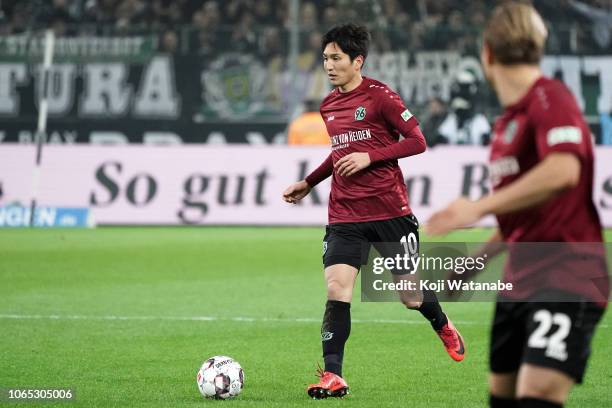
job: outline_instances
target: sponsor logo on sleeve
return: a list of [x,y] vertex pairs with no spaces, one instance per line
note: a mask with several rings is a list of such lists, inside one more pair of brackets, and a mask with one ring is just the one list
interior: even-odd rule
[[496,186],[500,184],[502,180],[506,177],[515,175],[520,173],[520,166],[518,160],[513,156],[506,156],[498,159],[492,162],[489,166],[489,175],[492,186]]
[[517,133],[518,127],[517,121],[515,120],[511,120],[507,125],[504,132],[503,137],[503,139],[504,143],[509,144],[513,141]]
[[582,133],[580,128],[571,126],[567,126],[563,127],[557,127],[549,130],[547,134],[547,145],[552,146],[562,143],[569,143],[580,144],[582,141]]
[[405,121],[407,121],[413,116],[411,112],[407,109],[401,113],[401,118]]

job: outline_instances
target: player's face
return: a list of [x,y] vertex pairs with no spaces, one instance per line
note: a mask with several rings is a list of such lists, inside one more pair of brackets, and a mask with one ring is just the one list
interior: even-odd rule
[[362,58],[361,55],[351,62],[349,54],[344,53],[336,43],[328,43],[324,50],[323,53],[324,68],[332,85],[336,87],[341,87],[347,84],[352,80],[359,70]]

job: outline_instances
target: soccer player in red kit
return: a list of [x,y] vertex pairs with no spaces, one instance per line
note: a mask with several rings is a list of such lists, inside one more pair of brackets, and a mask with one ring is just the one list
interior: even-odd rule
[[594,151],[590,131],[573,96],[561,82],[542,76],[539,66],[547,35],[544,21],[532,6],[522,3],[505,3],[495,9],[484,31],[481,58],[484,73],[505,110],[495,123],[490,156],[490,174],[493,193],[477,201],[460,198],[432,216],[425,227],[431,234],[442,234],[474,223],[487,214],[497,216],[499,229],[484,248],[497,248],[502,241],[507,244],[509,257],[504,269],[504,279],[515,284],[519,291],[498,296],[491,335],[489,388],[491,407],[558,408],[563,406],[573,385],[582,381],[590,351],[590,342],[597,324],[606,308],[609,295],[609,281],[602,241],[602,228],[593,200]]
[[[312,398],[340,397],[346,394],[348,387],[342,376],[343,351],[351,328],[350,307],[354,283],[364,259],[364,249],[372,244],[381,251],[377,243],[408,242],[418,245],[418,223],[409,206],[406,186],[397,159],[423,153],[427,147],[416,119],[405,106],[398,95],[381,82],[362,76],[361,70],[368,53],[369,33],[365,28],[351,23],[332,28],[321,40],[325,71],[335,89],[322,101],[320,111],[331,139],[331,153],[321,165],[303,180],[289,186],[283,195],[286,202],[295,203],[305,197],[313,187],[326,178],[332,175],[332,184],[329,202],[329,224],[326,228],[323,260],[327,285],[327,300],[321,332],[324,366],[319,383],[308,386],[308,393]],[[411,294],[400,292],[400,299],[409,308],[419,310],[437,333],[450,356],[457,361],[463,360],[465,349],[461,336],[441,309],[434,291],[425,291],[416,298]],[[404,271],[393,277],[398,280],[406,278]]]

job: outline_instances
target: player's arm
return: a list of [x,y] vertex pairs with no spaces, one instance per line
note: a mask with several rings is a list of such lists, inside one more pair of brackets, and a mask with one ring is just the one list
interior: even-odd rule
[[397,159],[411,156],[419,154],[426,150],[426,141],[419,127],[415,126],[408,133],[404,135],[404,139],[397,143],[365,153],[360,152],[348,154],[336,162],[335,167],[340,176],[349,176],[364,168],[368,167],[372,163],[387,160]]
[[387,124],[405,138],[398,142],[370,152],[370,157],[372,162],[376,162],[403,158],[423,153],[427,148],[426,140],[420,128],[417,120],[406,107],[399,96],[395,94],[389,96],[385,94],[380,101],[381,114]]
[[539,205],[551,199],[562,191],[575,187],[580,182],[581,168],[581,161],[587,159],[590,142],[581,125],[580,112],[573,99],[563,92],[558,91],[548,96],[556,99],[554,106],[537,102],[529,107],[528,116],[535,119],[533,124],[535,145],[539,161],[536,165],[520,178],[490,195],[474,202],[461,198],[453,202],[445,209],[436,213],[430,218],[426,230],[433,234],[444,234],[453,229],[468,226],[488,214],[500,215],[521,210]]
[[386,160],[398,159],[423,153],[427,147],[425,138],[418,125],[416,125],[406,132],[402,134],[405,138],[397,143],[374,150],[369,153],[370,158],[373,163]]
[[381,161],[397,159],[416,155],[424,152],[427,147],[425,138],[419,127],[416,119],[405,106],[399,97],[394,94],[385,94],[381,95],[380,110],[382,118],[394,129],[404,136],[403,140],[384,147],[367,152],[352,153],[343,157],[335,163],[336,172],[341,176],[349,176],[367,167],[371,164]]
[[580,161],[574,154],[566,152],[556,152],[548,155],[536,166],[516,181],[477,201],[471,201],[464,197],[455,200],[445,209],[434,214],[427,223],[426,231],[430,234],[436,235],[445,234],[454,229],[469,226],[488,214],[499,215],[535,206],[547,201],[565,189],[572,188],[578,183],[580,176]]
[[480,214],[491,214],[498,215],[516,211],[535,206],[549,200],[560,192],[578,185],[580,177],[580,161],[573,153],[555,152],[547,156],[530,171],[513,183],[484,198],[477,203],[477,209]]
[[322,181],[329,177],[333,171],[333,164],[331,152],[324,162],[306,177],[305,179],[292,184],[283,193],[283,199],[289,203],[295,204],[307,195],[311,190],[313,188]]

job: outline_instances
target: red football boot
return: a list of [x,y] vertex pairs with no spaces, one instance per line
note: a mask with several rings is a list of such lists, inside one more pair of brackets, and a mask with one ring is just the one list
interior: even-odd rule
[[439,337],[442,341],[445,347],[447,352],[453,360],[459,362],[463,360],[465,356],[465,345],[462,337],[458,330],[454,326],[450,319],[449,320],[447,315],[447,324],[443,326],[440,330],[436,331]]
[[307,392],[310,397],[314,399],[323,399],[329,397],[342,397],[348,394],[349,388],[345,380],[341,377],[331,372],[323,371],[319,366],[318,373],[320,379],[317,384],[312,384],[308,387]]

